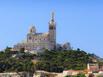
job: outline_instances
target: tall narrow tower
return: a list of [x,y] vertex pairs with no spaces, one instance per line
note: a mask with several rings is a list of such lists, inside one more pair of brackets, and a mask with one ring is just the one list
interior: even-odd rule
[[50,45],[51,49],[55,49],[56,47],[56,24],[54,18],[54,12],[52,12],[52,16],[50,21],[49,24],[49,37]]

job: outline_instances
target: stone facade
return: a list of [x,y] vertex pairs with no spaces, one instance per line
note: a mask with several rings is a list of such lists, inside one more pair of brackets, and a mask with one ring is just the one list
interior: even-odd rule
[[36,30],[35,26],[33,26],[30,28],[26,38],[25,41],[22,42],[15,45],[14,44],[13,50],[16,51],[20,51],[21,48],[23,48],[28,51],[34,51],[32,50],[36,51],[34,50],[39,51],[40,51],[44,49],[47,49],[52,50],[56,48],[56,26],[54,18],[54,13],[52,13],[52,17],[49,23],[49,31],[46,33],[37,33]]

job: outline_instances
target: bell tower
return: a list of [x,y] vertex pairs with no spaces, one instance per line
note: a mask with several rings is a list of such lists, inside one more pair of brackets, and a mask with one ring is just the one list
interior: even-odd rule
[[54,12],[52,12],[51,19],[49,23],[49,37],[50,45],[51,49],[56,49],[56,24],[54,18]]

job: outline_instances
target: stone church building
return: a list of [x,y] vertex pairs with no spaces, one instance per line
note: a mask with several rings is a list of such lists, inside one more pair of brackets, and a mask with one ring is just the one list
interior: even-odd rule
[[15,45],[14,44],[13,50],[16,51],[20,51],[20,49],[24,48],[25,50],[30,51],[36,51],[34,50],[39,51],[40,51],[44,49],[52,50],[56,48],[56,24],[54,18],[54,13],[52,13],[52,16],[50,21],[49,22],[49,31],[46,33],[37,33],[36,30],[35,26],[31,26],[31,29],[30,27],[28,34],[27,32],[27,36],[24,42],[19,43]]

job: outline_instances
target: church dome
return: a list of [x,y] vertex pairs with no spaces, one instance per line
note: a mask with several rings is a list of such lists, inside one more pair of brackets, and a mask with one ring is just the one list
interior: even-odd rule
[[31,26],[29,30],[29,33],[35,34],[36,33],[36,29],[35,26]]

